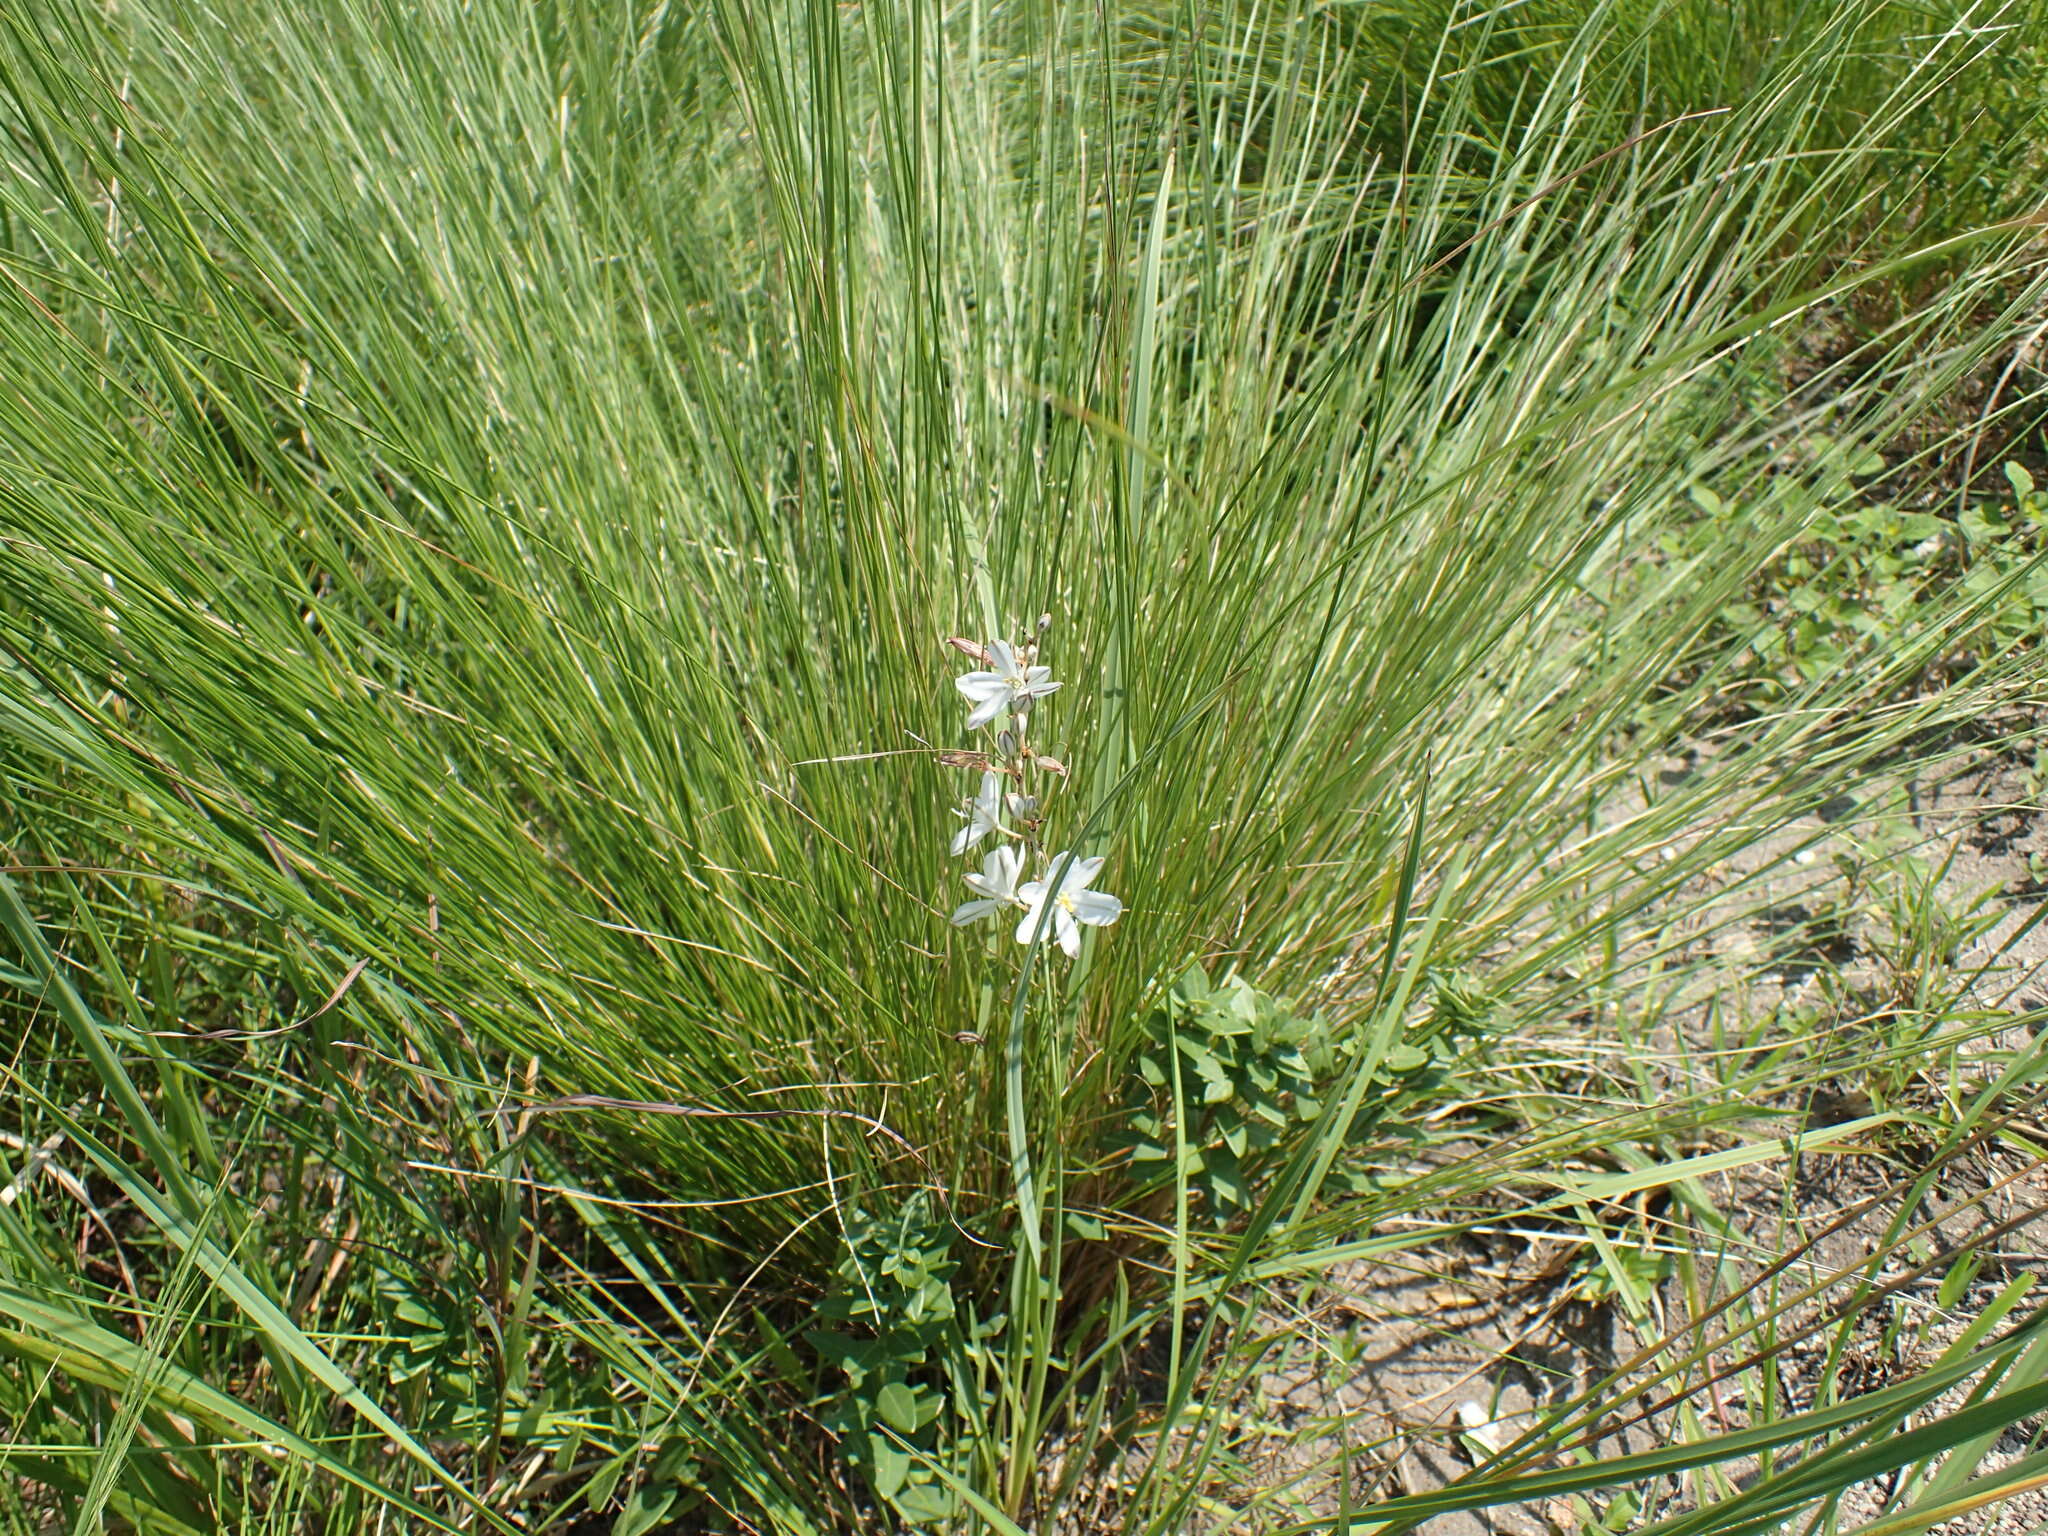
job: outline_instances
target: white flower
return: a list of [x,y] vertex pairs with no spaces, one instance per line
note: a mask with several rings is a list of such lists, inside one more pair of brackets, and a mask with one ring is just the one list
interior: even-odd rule
[[1115,896],[1088,888],[1105,861],[1100,857],[1070,860],[1067,853],[1053,855],[1048,873],[1058,873],[1057,887],[1042,879],[1027,883],[1016,893],[1028,909],[1018,928],[1016,937],[1020,944],[1031,944],[1039,928],[1042,910],[1049,901],[1052,906],[1052,930],[1061,948],[1070,958],[1079,956],[1081,925],[1106,926],[1118,920],[1124,905]]
[[1004,801],[1003,777],[995,772],[984,772],[978,794],[968,802],[966,810],[956,810],[954,814],[966,817],[966,824],[960,828],[952,840],[950,850],[953,855],[962,855],[1000,827],[1000,815]]
[[1023,871],[1024,855],[1021,848],[1007,845],[995,849],[983,859],[981,874],[968,873],[962,877],[969,888],[979,893],[981,898],[964,903],[951,914],[951,921],[956,925],[964,925],[1003,907],[1023,905],[1016,890],[1016,882]]
[[1050,694],[1062,685],[1052,680],[1049,666],[1024,665],[1017,652],[1007,641],[995,640],[987,647],[992,670],[972,672],[956,679],[956,687],[973,706],[966,723],[971,730],[990,724],[1006,711],[1020,715],[1027,713],[1034,698]]

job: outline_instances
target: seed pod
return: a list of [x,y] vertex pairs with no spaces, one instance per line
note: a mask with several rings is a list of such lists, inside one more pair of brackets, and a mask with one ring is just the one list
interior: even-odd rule
[[1068,768],[1057,759],[1041,754],[1033,754],[1032,760],[1040,769],[1064,778],[1068,776]]
[[989,771],[991,767],[990,759],[986,753],[971,751],[945,749],[938,752],[937,756],[940,764],[947,767],[964,768],[980,771]]
[[991,659],[986,648],[978,642],[962,637],[947,637],[943,643],[987,667],[991,664]]

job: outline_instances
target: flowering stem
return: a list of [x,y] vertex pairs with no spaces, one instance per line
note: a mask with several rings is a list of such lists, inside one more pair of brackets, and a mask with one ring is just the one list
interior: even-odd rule
[[1041,1216],[1028,1140],[1024,1089],[1026,1012],[1031,968],[1039,945],[1034,945],[1028,953],[1015,990],[1005,1048],[1006,1116],[1009,1151],[1022,1233],[1034,1264],[1042,1260]]
[[[969,706],[967,726],[991,733],[984,752],[941,754],[948,761],[982,770],[981,788],[962,813],[968,822],[956,835],[952,851],[964,854],[993,832],[998,846],[982,858],[982,868],[960,877],[975,896],[950,915],[957,926],[994,914],[1001,920],[988,948],[1000,949],[1001,924],[1022,908],[1012,934],[1026,950],[1015,985],[1004,1055],[1006,1130],[1024,1252],[1034,1266],[1043,1262],[1047,1238],[1030,1143],[1027,1097],[1027,1027],[1031,983],[1040,950],[1050,938],[1073,961],[1081,958],[1085,929],[1112,925],[1124,910],[1120,898],[1092,886],[1105,860],[1071,849],[1047,856],[1041,846],[1045,816],[1036,791],[1047,772],[1064,778],[1070,770],[1049,757],[1039,762],[1029,740],[1034,704],[1063,686],[1039,660],[1039,645],[1054,621],[1043,613],[1018,643],[997,634],[981,529],[971,527],[967,533],[990,636],[986,643],[955,636],[946,643],[982,664],[954,681]],[[992,983],[984,978],[979,1002],[984,1019],[992,1006]]]
[[980,520],[970,517],[965,520],[964,533],[977,596],[981,607],[982,632],[986,637],[1001,634],[999,618],[987,556],[986,530]]
[[[1027,1109],[1025,1093],[1027,1009],[1031,968],[1038,946],[1032,946],[1017,981],[1005,1043],[1006,1128],[1020,1224],[1033,1267],[1043,1262],[1042,1221],[1027,1130]],[[1027,794],[1029,715],[1028,711],[1004,723],[1016,742],[1005,765],[1015,769],[1018,793]],[[1029,856],[1035,859],[1039,851],[1029,826],[1019,830]],[[986,566],[977,566],[978,580],[986,583]],[[999,933],[991,942],[1001,943]]]

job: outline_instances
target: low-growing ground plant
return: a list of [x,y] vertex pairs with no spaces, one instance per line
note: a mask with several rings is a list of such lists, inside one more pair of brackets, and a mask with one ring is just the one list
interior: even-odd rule
[[[1799,542],[1757,572],[1742,600],[1729,604],[1717,621],[1717,640],[1746,648],[1759,698],[1773,702],[1839,668],[1865,664],[1926,613],[1942,609],[1939,593],[1956,587],[1979,600],[1977,622],[1954,636],[1949,650],[1930,661],[1940,675],[1920,681],[1922,688],[1994,657],[2032,646],[2048,628],[2048,500],[2024,466],[2014,461],[2004,468],[2013,493],[2009,502],[1934,502],[1928,510],[1911,510],[1849,490],[1839,503],[1815,503],[1801,520]],[[1708,515],[1698,526],[1672,536],[1670,552],[1717,537],[1726,520],[1752,516],[1754,510],[1697,485],[1690,492]],[[1852,473],[1874,476],[1885,467],[1874,455],[1852,466]],[[1803,488],[1773,484],[1763,494],[1807,495]]]

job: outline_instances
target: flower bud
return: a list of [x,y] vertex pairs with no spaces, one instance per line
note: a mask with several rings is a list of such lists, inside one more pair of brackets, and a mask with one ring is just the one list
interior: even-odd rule
[[1036,796],[1012,792],[1004,798],[1011,815],[1020,822],[1030,822],[1036,819],[1039,808],[1039,802]]
[[1042,634],[1051,627],[1053,619],[1049,611],[1041,614],[1037,624],[1038,631]]
[[1004,758],[1014,758],[1018,750],[1018,742],[1015,734],[1006,729],[998,733],[997,742],[999,751]]

